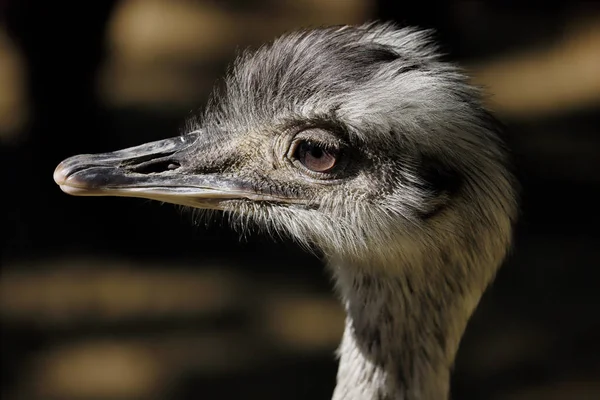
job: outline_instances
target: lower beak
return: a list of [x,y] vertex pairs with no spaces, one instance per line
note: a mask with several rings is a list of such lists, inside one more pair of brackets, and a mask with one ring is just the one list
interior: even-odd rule
[[57,166],[54,173],[54,180],[66,194],[80,196],[115,196],[144,198],[200,208],[222,208],[218,205],[225,200],[240,199],[244,198],[257,200],[260,196],[251,190],[247,184],[216,174],[194,174],[186,166],[190,160],[190,151],[198,146],[199,133],[195,132],[183,136],[147,143],[142,145],[108,153],[79,155],[66,159]]

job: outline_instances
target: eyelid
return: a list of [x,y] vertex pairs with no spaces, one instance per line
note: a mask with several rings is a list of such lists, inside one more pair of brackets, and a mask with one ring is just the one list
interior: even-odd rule
[[308,143],[307,144],[312,146],[321,148],[325,151],[332,153],[336,153],[340,151],[340,147],[334,144],[329,143],[325,142],[319,140],[311,139],[298,138],[293,141],[294,154],[300,144],[304,143]]
[[345,146],[345,142],[338,136],[334,133],[322,128],[305,128],[295,134],[291,142],[291,146],[299,142],[304,141],[315,144],[328,150],[338,150]]

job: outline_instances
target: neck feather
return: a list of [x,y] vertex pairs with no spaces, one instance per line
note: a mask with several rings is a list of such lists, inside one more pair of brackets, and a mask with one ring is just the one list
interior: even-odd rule
[[[383,268],[365,268],[358,265],[333,265],[339,290],[347,313],[345,329],[342,342],[338,351],[340,360],[334,400],[439,400],[448,398],[450,370],[462,335],[468,320],[486,285],[474,285],[468,288],[466,276],[471,268],[465,266],[459,267],[439,264],[429,266],[419,274],[403,273],[396,268],[392,273]],[[462,272],[452,275],[449,269]]]

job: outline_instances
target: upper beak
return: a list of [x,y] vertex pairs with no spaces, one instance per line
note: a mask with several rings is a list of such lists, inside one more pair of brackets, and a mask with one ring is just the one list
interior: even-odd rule
[[201,208],[220,208],[219,203],[226,200],[246,198],[256,200],[265,199],[251,189],[249,184],[214,173],[198,174],[192,173],[188,167],[191,157],[190,151],[199,145],[200,132],[193,132],[183,136],[147,143],[142,145],[108,153],[79,155],[66,159],[58,165],[54,172],[54,180],[66,194],[82,196],[113,196],[138,197]]

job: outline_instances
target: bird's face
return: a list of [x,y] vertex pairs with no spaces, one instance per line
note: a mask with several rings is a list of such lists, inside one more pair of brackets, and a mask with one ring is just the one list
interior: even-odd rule
[[[325,121],[302,121],[285,122],[254,129],[235,131],[215,128],[212,132],[201,129],[180,136],[103,154],[83,154],[66,159],[55,170],[54,179],[67,194],[82,196],[116,196],[145,198],[202,209],[226,211],[238,227],[252,225],[276,231],[290,233],[303,241],[318,242],[317,236],[331,240],[341,235],[354,241],[368,231],[367,218],[387,220],[380,212],[391,214],[398,211],[389,210],[384,207],[395,189],[398,172],[393,150],[372,142],[367,146],[360,146],[352,140],[342,127]],[[424,198],[415,204],[425,205],[428,201]]]
[[[380,249],[397,245],[399,234],[409,246],[435,235],[441,230],[470,229],[459,216],[452,218],[456,203],[478,194],[468,190],[485,190],[486,182],[477,182],[476,176],[503,175],[501,151],[481,123],[480,110],[471,100],[469,89],[454,71],[437,62],[415,32],[363,27],[341,30],[325,30],[283,38],[238,62],[217,105],[208,110],[201,124],[185,135],[105,154],[75,156],[64,161],[57,167],[54,177],[63,191],[72,195],[141,197],[203,209],[224,210],[237,227],[256,226],[277,234],[286,233],[307,244],[316,244],[328,254],[357,255],[375,244]],[[478,200],[468,207],[480,214],[481,204]],[[501,191],[504,182],[498,182],[490,191]],[[444,213],[447,223],[440,225],[439,216]]]

